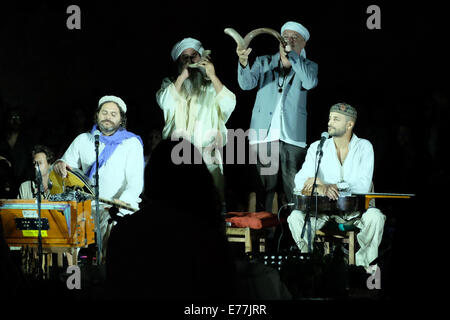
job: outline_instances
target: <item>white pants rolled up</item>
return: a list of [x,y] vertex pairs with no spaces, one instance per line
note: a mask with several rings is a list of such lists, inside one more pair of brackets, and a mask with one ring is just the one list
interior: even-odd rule
[[[357,235],[357,240],[360,248],[356,253],[356,265],[366,267],[374,260],[378,257],[378,248],[381,242],[386,218],[378,208],[369,208],[366,212],[362,214],[361,218],[354,221],[354,225],[360,229],[359,233]],[[305,215],[302,211],[294,210],[287,219],[291,233],[296,244],[302,252],[308,252],[308,234],[306,228],[303,238],[301,238],[302,229],[305,222]],[[319,215],[316,220],[314,216],[310,216],[312,240],[314,238],[316,230],[320,230],[325,224],[329,220],[330,216],[326,215]]]

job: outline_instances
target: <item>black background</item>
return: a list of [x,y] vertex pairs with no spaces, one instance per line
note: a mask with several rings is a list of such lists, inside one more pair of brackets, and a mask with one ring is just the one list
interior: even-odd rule
[[[92,126],[92,118],[99,98],[109,93],[122,97],[128,105],[128,129],[144,137],[151,128],[163,128],[163,117],[154,97],[164,77],[172,75],[173,63],[170,57],[171,48],[178,41],[187,36],[201,40],[205,49],[210,49],[217,74],[224,84],[237,95],[237,105],[226,127],[248,129],[256,91],[245,92],[238,88],[236,46],[234,40],[222,31],[231,26],[243,35],[256,28],[269,27],[278,30],[288,20],[298,21],[309,29],[311,37],[306,46],[307,57],[319,64],[319,84],[308,93],[308,144],[318,139],[326,127],[329,109],[332,104],[343,101],[355,106],[359,113],[355,134],[368,139],[374,144],[376,163],[374,181],[377,192],[424,192],[425,197],[437,191],[430,170],[427,142],[430,125],[429,110],[434,92],[448,93],[448,58],[446,10],[430,2],[408,2],[392,4],[364,1],[354,5],[346,2],[300,1],[249,2],[205,1],[163,2],[123,1],[119,3],[84,1],[36,1],[16,3],[9,2],[0,4],[0,98],[2,122],[7,109],[20,108],[26,117],[25,128],[31,135],[33,142],[51,145],[60,155],[75,136],[71,130],[75,118],[84,114],[87,119],[86,131]],[[399,258],[398,266],[408,268],[408,278],[399,280],[402,284],[415,286],[414,259],[435,244],[423,242],[431,238],[432,230],[418,238],[410,239],[410,232],[427,229],[425,212],[420,210],[428,207],[424,200],[414,216],[403,217],[405,254]],[[279,44],[271,36],[261,35],[252,41],[252,56],[275,53]],[[367,7],[375,3],[381,7],[381,30],[370,30],[366,27]],[[225,168],[230,188],[247,179],[245,166],[230,165]],[[73,3],[81,8],[81,30],[68,30],[66,8]],[[411,148],[404,152],[399,146],[398,135],[400,128],[407,128]]]
[[[294,2],[267,4],[242,2],[240,8],[237,3],[189,2],[168,2],[147,4],[129,1],[118,4],[82,1],[66,2],[39,1],[31,3],[1,5],[0,87],[3,106],[21,106],[30,118],[65,114],[77,107],[92,111],[101,95],[112,93],[122,96],[129,106],[130,127],[138,131],[150,125],[162,125],[162,120],[154,97],[163,77],[172,73],[170,50],[175,42],[189,35],[201,40],[205,48],[211,49],[217,72],[224,83],[237,94],[238,102],[228,126],[232,128],[247,128],[255,92],[244,92],[238,88],[236,78],[237,60],[234,41],[222,31],[227,27],[232,27],[242,34],[259,27],[269,27],[279,30],[285,21],[292,20],[302,22],[309,30],[312,36],[306,48],[308,58],[319,64],[319,86],[309,92],[308,108],[310,119],[309,142],[316,140],[317,134],[326,129],[326,116],[330,105],[338,101],[346,101],[356,106],[362,115],[360,128],[395,119],[411,113],[411,103],[419,106],[425,96],[446,78],[444,69],[448,64],[443,48],[445,43],[445,12],[439,7],[404,4],[381,4],[381,30],[369,30],[366,26],[368,2],[353,4],[338,2],[303,3],[299,5]],[[252,42],[253,55],[270,54],[277,50],[278,44],[269,36],[261,35]],[[81,30],[70,30],[66,27],[67,7],[75,3],[81,8]],[[60,116],[54,125],[63,125]],[[375,121],[371,116],[382,117]]]
[[[140,130],[149,125],[162,124],[154,97],[162,78],[170,74],[172,66],[170,51],[175,42],[189,35],[201,40],[205,48],[211,49],[218,76],[238,95],[238,103],[228,126],[247,128],[254,95],[238,89],[236,78],[237,60],[234,41],[222,31],[227,27],[232,27],[242,34],[259,27],[272,27],[278,31],[286,20],[301,21],[309,30],[312,36],[306,48],[308,58],[319,64],[319,86],[309,93],[308,109],[310,116],[309,141],[313,141],[325,128],[323,116],[327,114],[330,104],[339,101],[346,101],[355,105],[362,115],[361,128],[374,123],[370,116],[379,115],[388,121],[403,112],[410,113],[410,103],[420,104],[420,100],[445,79],[444,67],[449,65],[441,46],[445,47],[445,12],[439,7],[404,4],[381,4],[381,30],[369,30],[366,26],[368,2],[353,4],[338,2],[303,3],[287,2],[268,4],[242,2],[242,8],[235,3],[191,2],[168,2],[147,4],[129,1],[118,4],[82,1],[39,1],[31,3],[1,5],[0,85],[3,105],[22,107],[30,117],[65,113],[78,106],[92,111],[100,95],[114,93],[124,98],[129,106],[130,128]],[[261,35],[252,42],[253,55],[270,54],[277,50],[278,44],[269,36]],[[67,6],[75,3],[81,8],[81,30],[69,30],[66,26]],[[147,121],[142,124],[143,115]]]

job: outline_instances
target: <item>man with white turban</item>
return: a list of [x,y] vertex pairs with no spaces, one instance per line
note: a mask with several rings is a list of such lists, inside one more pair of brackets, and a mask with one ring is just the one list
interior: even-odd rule
[[224,184],[222,158],[219,150],[226,144],[227,130],[225,125],[235,107],[236,97],[229,89],[225,87],[215,73],[215,68],[201,42],[192,38],[185,38],[174,45],[171,52],[172,60],[178,65],[178,73],[175,78],[164,78],[160,89],[156,94],[157,103],[163,111],[165,123],[162,134],[162,138],[176,140],[182,137],[188,140],[201,151],[203,160],[212,176],[222,202],[224,202]]
[[[305,46],[310,37],[308,30],[298,22],[288,21],[281,27],[281,34],[287,43],[286,47],[280,44],[279,50],[276,54],[256,57],[253,65],[249,67],[248,58],[252,48],[235,50],[239,58],[238,69],[238,81],[241,89],[246,90],[258,89],[251,119],[249,139],[252,150],[257,152],[257,168],[263,192],[257,194],[257,210],[272,211],[273,200],[277,187],[278,176],[280,175],[287,202],[292,202],[294,183],[294,177],[301,167],[306,155],[306,128],[307,114],[306,103],[307,91],[313,88],[317,85],[318,64],[306,58]],[[274,167],[274,161],[276,169],[269,173],[265,169]],[[268,155],[271,162],[266,161]]]

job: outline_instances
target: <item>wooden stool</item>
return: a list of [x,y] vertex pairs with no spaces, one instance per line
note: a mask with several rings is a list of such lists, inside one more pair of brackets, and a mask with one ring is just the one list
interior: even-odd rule
[[[78,248],[53,247],[49,248],[44,248],[44,254],[48,254],[49,256],[49,266],[54,266],[63,267],[63,265],[64,253],[66,256],[68,265],[77,265],[78,255]],[[54,263],[52,255],[56,253],[56,264]]]
[[[50,267],[58,267],[62,269],[63,265],[64,253],[66,256],[68,265],[77,265],[78,252],[78,248],[58,247],[44,247],[42,251],[42,263],[41,267],[44,274],[46,278],[50,278]],[[29,259],[24,257],[26,255],[30,255],[30,259],[34,260],[37,265],[38,263],[38,247],[32,247],[24,250],[29,250],[22,254],[22,259]],[[55,260],[53,255],[57,258]],[[24,266],[27,270],[29,268]],[[28,273],[28,271],[25,272]]]
[[226,227],[226,234],[229,242],[243,242],[245,246],[245,253],[252,252],[253,248],[253,242],[257,242],[259,245],[259,252],[265,252],[266,230],[262,229],[252,229],[248,227],[243,228],[239,227]]
[[329,243],[332,241],[339,241],[343,243],[349,243],[348,265],[355,265],[355,231],[351,231],[335,233],[324,232],[320,230],[316,230],[316,242],[322,242],[326,245],[324,246],[325,250],[325,254],[329,254],[330,250]]

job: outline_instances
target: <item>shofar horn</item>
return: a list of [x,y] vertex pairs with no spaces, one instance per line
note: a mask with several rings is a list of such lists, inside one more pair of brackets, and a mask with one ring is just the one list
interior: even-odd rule
[[[189,64],[188,67],[191,68],[200,68],[200,64],[203,60],[208,59],[210,59],[211,50],[204,50],[203,55],[202,53],[201,58],[197,63]],[[211,79],[207,76],[205,76],[206,81]]]
[[197,63],[189,64],[189,67],[192,68],[197,68],[199,67],[199,63],[206,58],[210,59],[211,50],[204,50],[203,54],[201,55],[201,59]]
[[259,28],[249,32],[243,39],[237,31],[232,28],[225,28],[224,32],[229,35],[235,40],[237,44],[239,49],[247,49],[250,43],[253,39],[256,36],[262,34],[269,34],[273,36],[284,46],[286,46],[286,42],[276,30],[269,28]]

